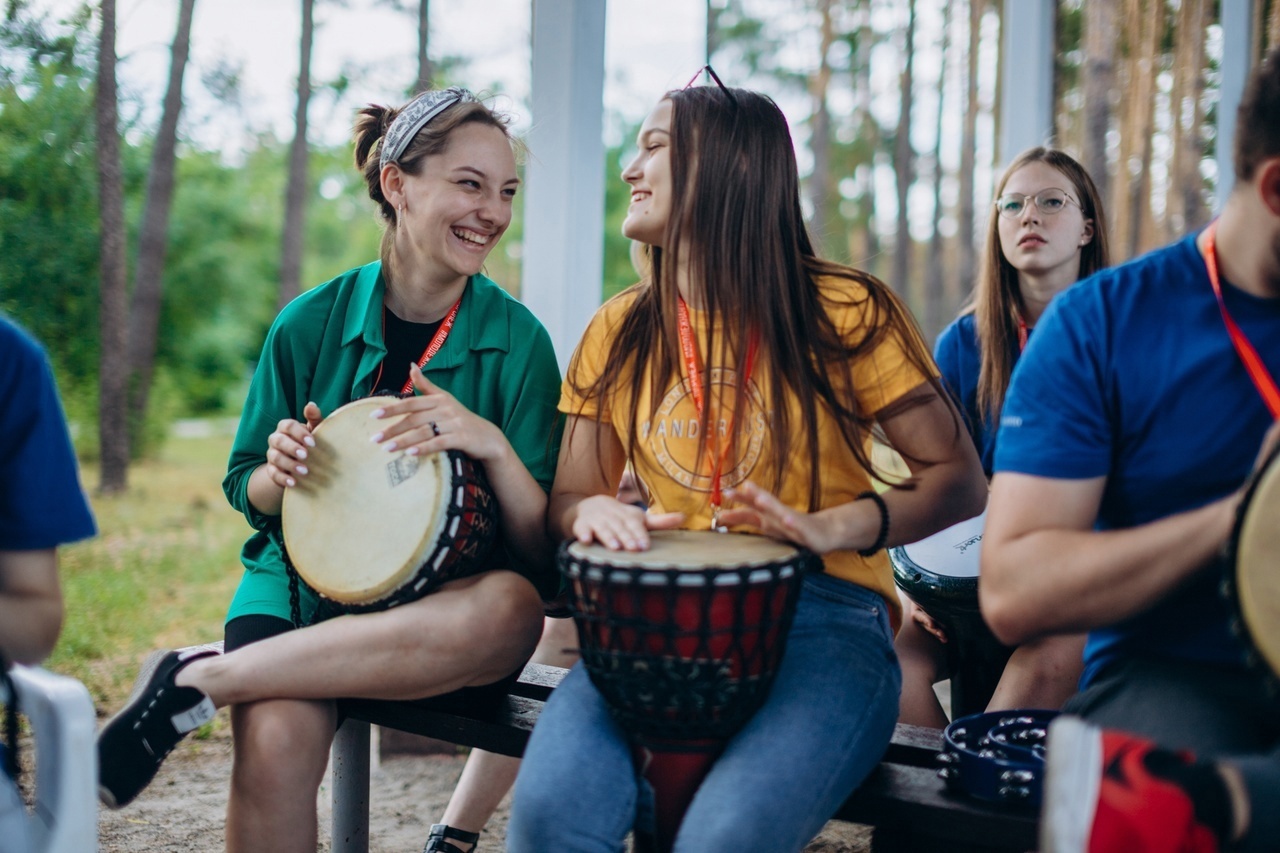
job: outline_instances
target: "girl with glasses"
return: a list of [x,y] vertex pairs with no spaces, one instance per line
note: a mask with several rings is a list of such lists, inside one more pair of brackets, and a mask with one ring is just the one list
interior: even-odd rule
[[[1013,368],[1039,318],[1053,297],[1079,280],[1109,265],[1107,232],[1101,199],[1091,177],[1075,159],[1060,151],[1039,146],[1019,154],[1002,175],[988,220],[985,247],[971,305],[939,335],[934,354],[946,384],[960,404],[987,477],[991,477],[1000,411]],[[1056,708],[1074,692],[1082,665],[1083,636],[1060,636],[1025,645],[1013,651],[987,708],[991,710],[1023,707]],[[948,722],[932,685],[954,674],[948,671],[944,630],[904,594],[909,615],[895,643],[904,672],[900,722],[943,728]]]
[[[623,234],[646,245],[650,274],[598,310],[571,362],[559,405],[568,418],[547,519],[552,536],[621,551],[646,550],[653,530],[678,527],[760,533],[807,547],[823,557],[824,570],[807,574],[775,683],[756,714],[731,738],[692,799],[674,841],[675,851],[799,851],[881,758],[897,718],[899,674],[891,643],[901,614],[884,548],[920,538],[978,512],[986,493],[980,464],[909,313],[887,287],[866,273],[816,257],[802,218],[796,161],[786,119],[770,98],[748,90],[703,86],[667,93],[641,125],[637,155],[621,174],[632,190]],[[534,730],[517,780],[507,844],[510,851],[619,851],[639,812],[646,829],[653,794],[633,765],[626,736],[580,663],[554,691]],[[907,460],[913,474],[908,484],[879,493],[867,443],[876,425]],[[614,499],[628,460],[650,497],[649,512]],[[717,434],[718,463],[700,437]],[[722,478],[724,506],[713,484]]]

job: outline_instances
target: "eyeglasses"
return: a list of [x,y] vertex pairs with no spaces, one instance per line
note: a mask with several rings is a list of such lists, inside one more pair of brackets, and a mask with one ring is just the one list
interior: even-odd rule
[[714,70],[708,63],[698,70],[683,88],[687,89],[693,86],[699,76],[706,72],[720,89],[730,100],[735,107],[738,105],[736,97],[722,82]]
[[1022,217],[1028,202],[1033,202],[1038,210],[1045,215],[1054,215],[1062,211],[1070,203],[1080,207],[1079,203],[1074,200],[1063,190],[1056,188],[1047,188],[1033,195],[1026,195],[1014,193],[1004,194],[995,200],[995,207],[1000,216],[1012,219]]

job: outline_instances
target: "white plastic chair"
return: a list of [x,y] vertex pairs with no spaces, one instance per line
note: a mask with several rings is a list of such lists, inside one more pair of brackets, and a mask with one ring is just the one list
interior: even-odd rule
[[[96,722],[93,704],[88,692],[79,681],[38,668],[14,665],[9,673],[18,695],[18,709],[30,722],[35,738],[36,766],[34,807],[26,813],[26,830],[33,853],[94,853],[97,849],[97,762],[95,742]],[[5,838],[0,838],[0,849],[7,849]]]

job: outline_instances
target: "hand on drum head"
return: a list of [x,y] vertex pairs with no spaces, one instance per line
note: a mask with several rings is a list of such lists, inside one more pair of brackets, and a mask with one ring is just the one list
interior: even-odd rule
[[819,554],[823,554],[844,546],[829,512],[807,513],[798,511],[782,503],[775,495],[748,481],[737,488],[725,490],[725,497],[740,506],[720,512],[720,523],[727,527],[748,525],[758,528],[764,535],[803,546]]
[[583,499],[577,504],[576,515],[571,528],[572,535],[579,542],[585,544],[598,543],[612,550],[642,551],[650,546],[648,531],[653,530],[678,528],[684,520],[684,513],[651,513],[606,495],[597,495]]
[[432,384],[415,364],[411,366],[410,376],[419,395],[401,400],[389,401],[386,406],[373,412],[372,417],[382,418],[405,414],[403,419],[374,435],[373,440],[389,451],[401,449],[409,456],[452,450],[457,450],[478,461],[500,460],[510,449],[510,444],[498,426],[472,412],[447,392]]
[[275,431],[268,437],[267,464],[267,473],[273,483],[282,489],[295,486],[299,478],[309,473],[305,463],[309,448],[316,447],[312,433],[322,419],[321,409],[313,402],[309,402],[304,408],[303,413],[306,423],[291,419],[284,419],[279,422]]

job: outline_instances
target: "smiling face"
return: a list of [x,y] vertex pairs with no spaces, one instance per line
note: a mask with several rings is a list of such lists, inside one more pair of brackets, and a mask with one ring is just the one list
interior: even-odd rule
[[672,183],[670,157],[672,102],[664,97],[644,120],[637,141],[639,152],[622,173],[622,177],[631,187],[631,201],[621,231],[626,237],[661,248],[672,205]]
[[1001,195],[1033,196],[1047,189],[1056,188],[1064,191],[1070,200],[1057,213],[1047,214],[1033,201],[1027,199],[1017,217],[997,216],[1000,246],[1006,260],[1018,273],[1040,277],[1058,274],[1073,282],[1079,270],[1081,249],[1092,240],[1094,232],[1093,221],[1085,218],[1080,207],[1080,191],[1064,173],[1042,161],[1030,162],[1012,173],[1000,191]]
[[413,277],[422,276],[444,284],[479,273],[487,257],[511,222],[513,201],[519,183],[514,156],[508,137],[498,128],[475,122],[461,125],[451,133],[448,146],[441,153],[424,158],[419,175],[408,175],[393,163],[383,169],[384,191],[389,202],[399,211],[395,243],[397,255]]

